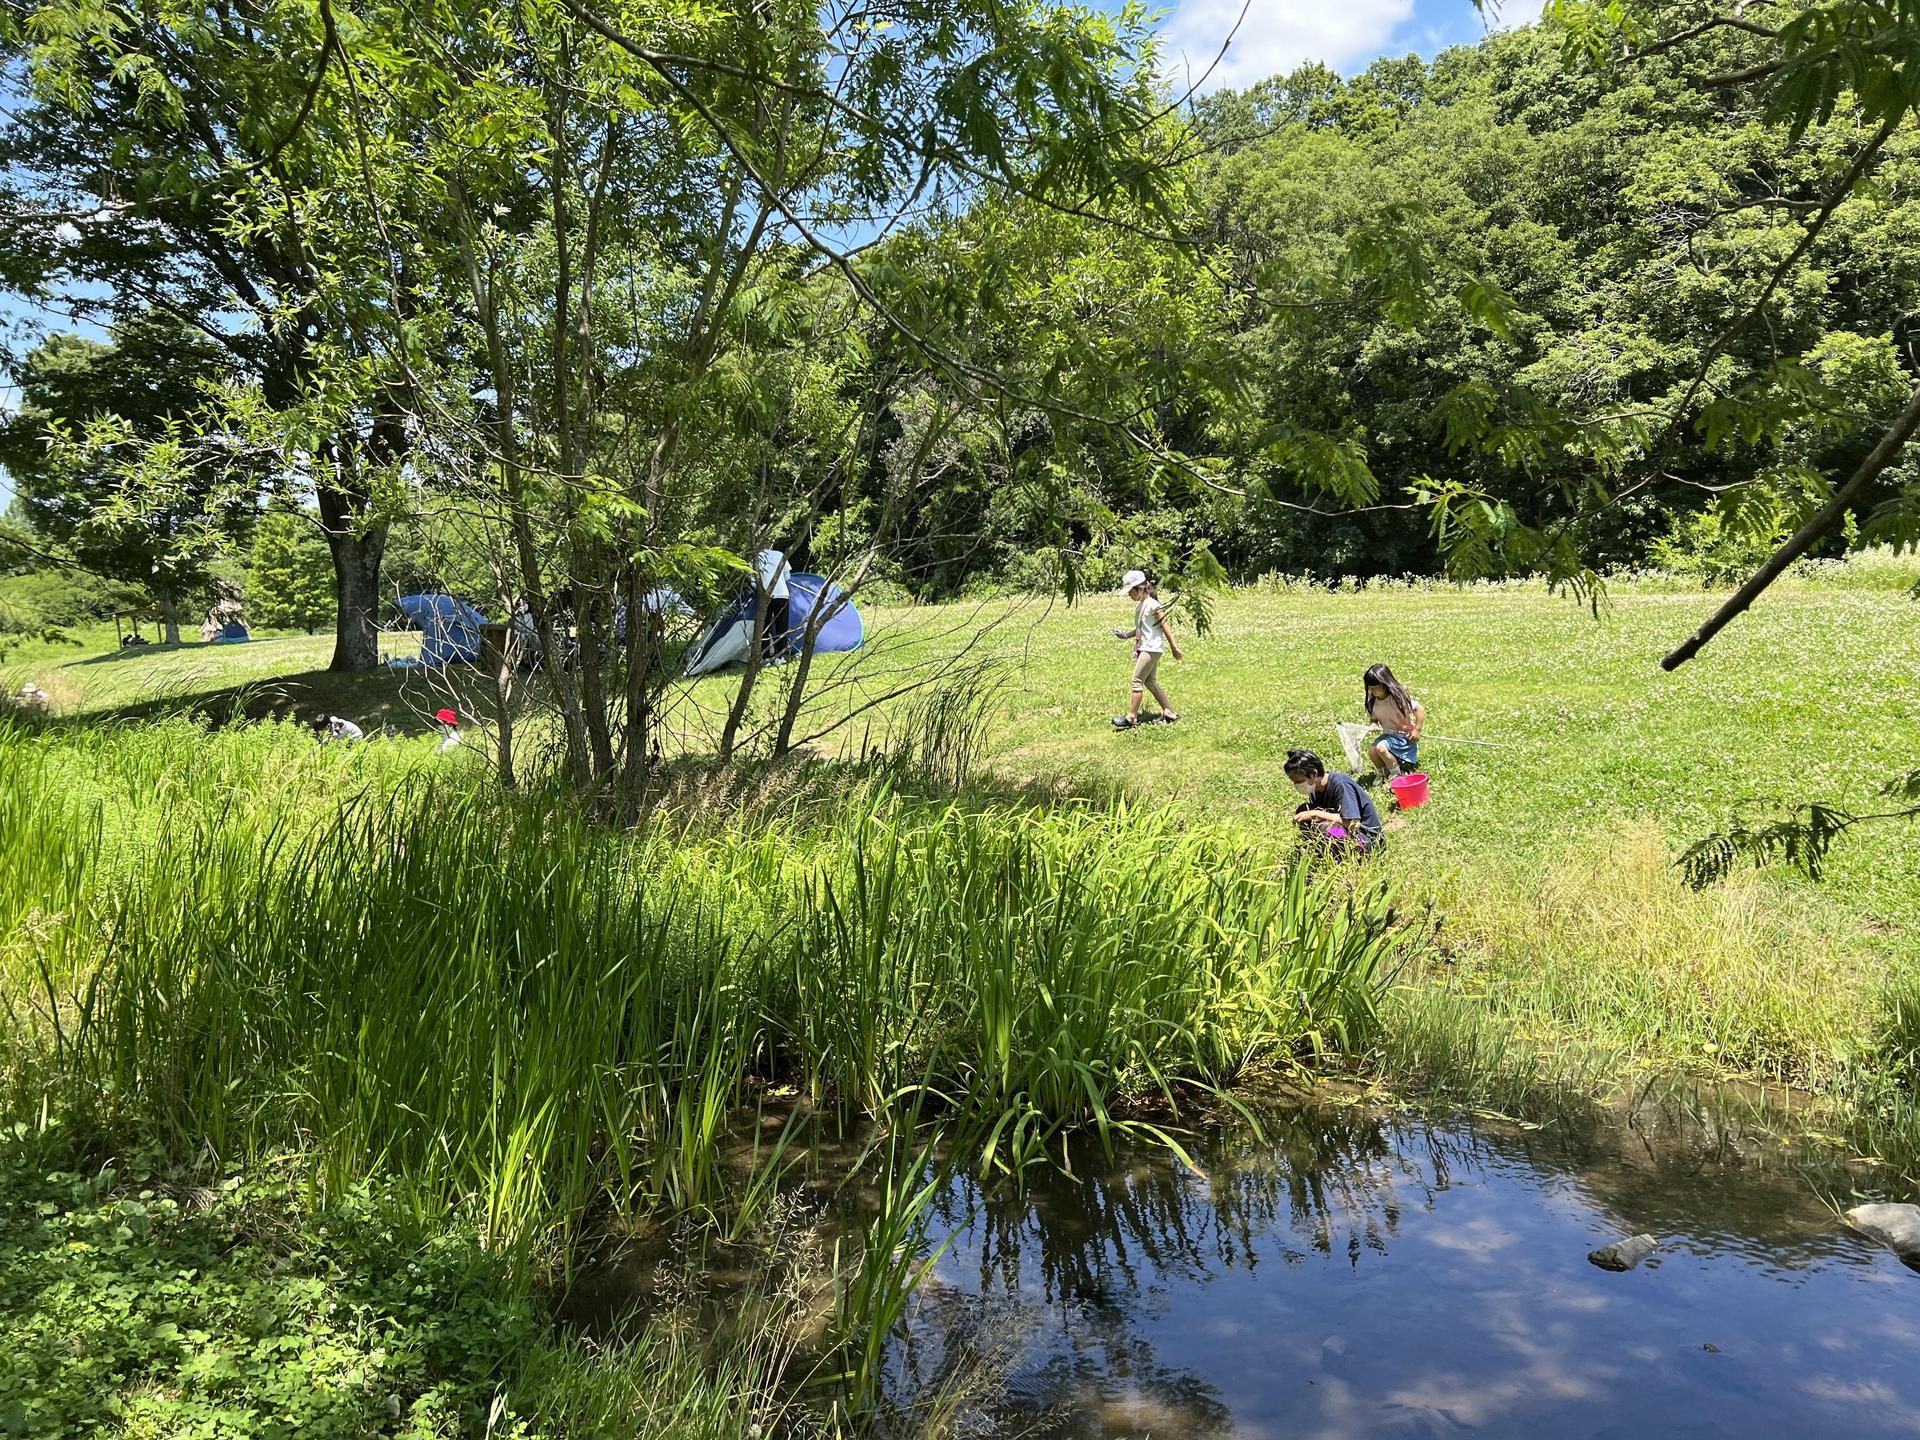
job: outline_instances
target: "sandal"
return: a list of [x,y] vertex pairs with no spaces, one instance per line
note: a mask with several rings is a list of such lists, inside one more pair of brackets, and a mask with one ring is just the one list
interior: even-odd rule
[[1112,719],[1113,726],[1118,730],[1127,730],[1138,727],[1141,722],[1136,718],[1129,716],[1117,716]]

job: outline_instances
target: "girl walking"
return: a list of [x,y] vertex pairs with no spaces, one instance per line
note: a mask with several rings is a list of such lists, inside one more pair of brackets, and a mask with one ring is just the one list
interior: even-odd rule
[[1179,717],[1157,679],[1157,669],[1162,654],[1170,653],[1177,661],[1183,655],[1167,624],[1164,605],[1155,597],[1154,588],[1143,571],[1131,570],[1124,575],[1121,590],[1136,606],[1134,628],[1114,630],[1115,637],[1134,641],[1134,665],[1127,714],[1113,718],[1114,727],[1123,730],[1134,728],[1142,723],[1141,710],[1144,696],[1150,692],[1160,708],[1160,718],[1171,723]]

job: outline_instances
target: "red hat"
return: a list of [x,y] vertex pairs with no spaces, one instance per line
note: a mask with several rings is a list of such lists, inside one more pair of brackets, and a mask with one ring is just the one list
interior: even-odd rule
[[442,708],[437,713],[435,718],[440,723],[450,725],[458,725],[458,716],[452,709]]

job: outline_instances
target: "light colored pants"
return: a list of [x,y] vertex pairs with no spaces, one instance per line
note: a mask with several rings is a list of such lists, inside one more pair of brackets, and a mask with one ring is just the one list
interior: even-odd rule
[[1158,652],[1142,652],[1136,656],[1131,689],[1133,694],[1149,693],[1163,710],[1172,708],[1166,694],[1157,681],[1157,667],[1162,655]]

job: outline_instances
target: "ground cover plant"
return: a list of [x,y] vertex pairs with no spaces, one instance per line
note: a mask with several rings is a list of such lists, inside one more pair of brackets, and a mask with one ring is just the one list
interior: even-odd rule
[[0,1433],[48,1438],[89,1435],[257,1437],[438,1436],[747,1436],[775,1422],[779,1400],[769,1384],[778,1353],[741,1346],[713,1362],[683,1335],[659,1327],[597,1349],[554,1334],[536,1300],[511,1283],[503,1258],[456,1218],[422,1216],[384,1185],[357,1188],[318,1207],[284,1171],[195,1176],[137,1154],[114,1166],[62,1171],[58,1139],[42,1135],[12,1147],[0,1164],[0,1281],[9,1342],[0,1360]]

